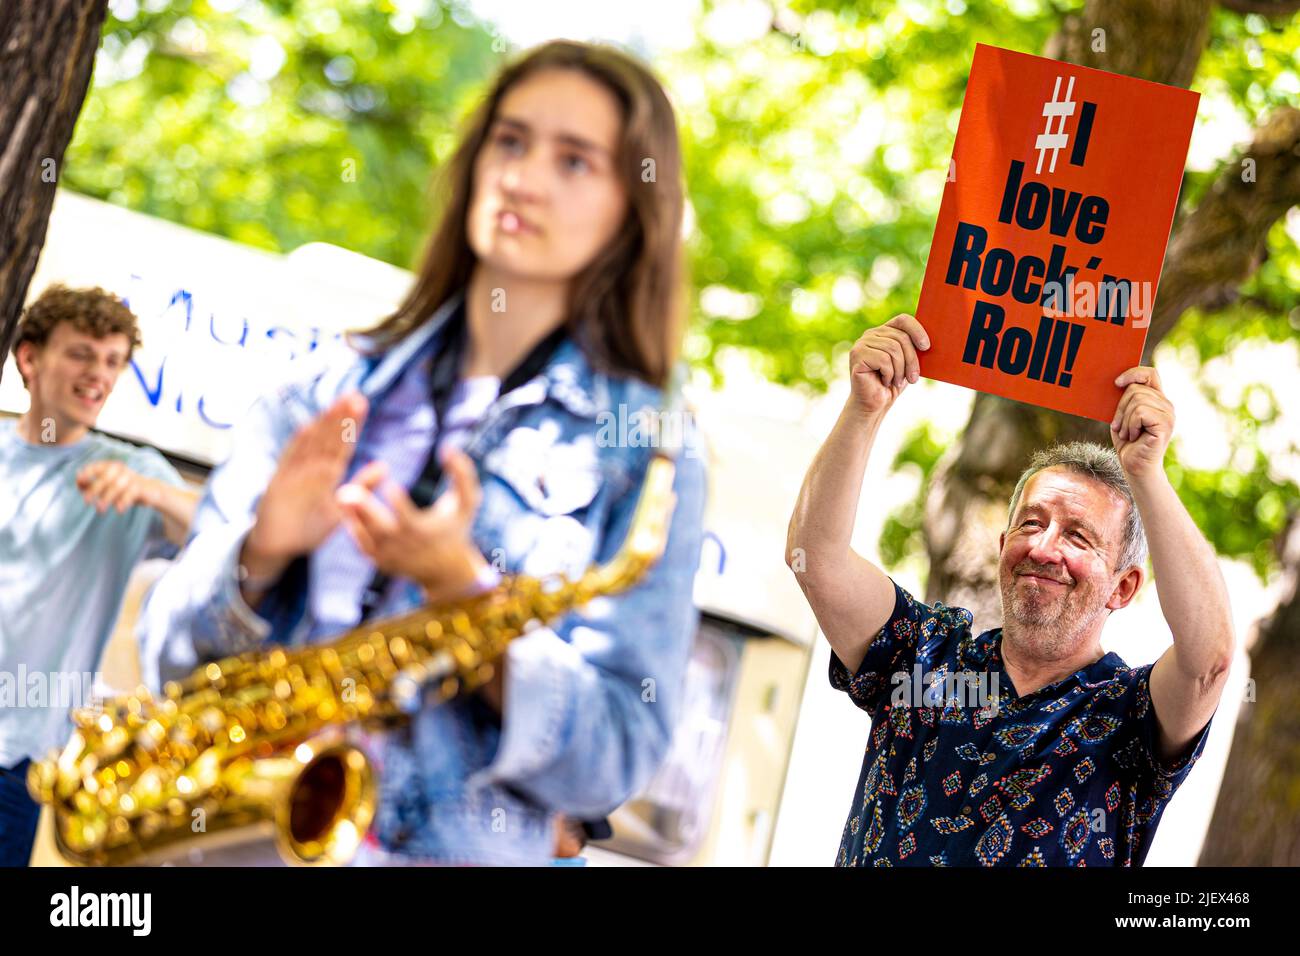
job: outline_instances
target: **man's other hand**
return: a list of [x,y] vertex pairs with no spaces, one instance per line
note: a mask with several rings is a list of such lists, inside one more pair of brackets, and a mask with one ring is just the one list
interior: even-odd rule
[[874,415],[888,410],[907,385],[918,381],[920,376],[918,352],[930,348],[929,336],[913,315],[899,314],[882,325],[866,331],[853,346],[850,355],[850,376],[853,401],[861,411]]

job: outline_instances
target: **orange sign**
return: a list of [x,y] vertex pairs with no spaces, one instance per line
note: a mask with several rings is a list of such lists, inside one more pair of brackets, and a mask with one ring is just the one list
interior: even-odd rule
[[933,344],[919,359],[924,376],[1109,423],[1122,391],[1113,382],[1122,371],[1140,363],[1199,98],[1199,93],[980,44],[976,47],[946,185],[916,314]]

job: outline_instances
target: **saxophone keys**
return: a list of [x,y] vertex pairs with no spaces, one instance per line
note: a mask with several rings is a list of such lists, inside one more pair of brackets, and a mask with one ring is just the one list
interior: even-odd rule
[[409,715],[414,713],[419,709],[421,700],[422,683],[415,680],[407,671],[403,671],[394,678],[390,687],[390,697],[394,706],[401,712]]
[[100,816],[93,819],[71,818],[68,823],[67,837],[69,844],[75,848],[86,850],[97,848],[102,845],[107,835],[107,824]]
[[224,725],[224,716],[219,708],[213,706],[209,706],[203,710],[199,716],[200,725],[209,736],[215,735]]
[[272,701],[266,708],[261,721],[263,727],[269,731],[273,732],[277,732],[283,729],[287,724],[287,719],[282,708],[278,702]]
[[32,764],[28,771],[27,779],[29,792],[38,802],[49,803],[53,801],[58,775],[57,764],[47,759]]
[[146,840],[154,838],[161,830],[164,822],[161,816],[155,811],[150,811],[143,815],[138,824],[138,831],[141,838]]
[[449,651],[442,649],[432,656],[425,664],[425,669],[428,675],[428,681],[441,680],[455,674],[456,670],[456,661]]

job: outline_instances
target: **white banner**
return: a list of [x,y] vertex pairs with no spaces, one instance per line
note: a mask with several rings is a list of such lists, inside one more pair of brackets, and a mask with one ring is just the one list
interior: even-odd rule
[[[256,396],[320,362],[328,350],[339,348],[343,330],[370,327],[396,305],[411,279],[405,271],[334,246],[313,242],[283,257],[64,191],[58,192],[43,253],[29,291],[29,302],[55,281],[74,287],[100,286],[124,298],[140,320],[143,341],[101,413],[97,427],[208,464],[219,462],[227,455],[230,430]],[[0,391],[0,411],[21,414],[29,400],[11,355],[7,355]]]

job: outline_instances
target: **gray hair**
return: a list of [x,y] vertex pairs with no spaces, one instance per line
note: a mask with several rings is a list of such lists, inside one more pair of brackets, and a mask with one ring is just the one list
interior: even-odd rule
[[1036,453],[1018,480],[1008,508],[1008,530],[1014,516],[1024,488],[1031,477],[1038,472],[1053,467],[1061,467],[1099,481],[1118,492],[1128,503],[1123,530],[1123,544],[1115,570],[1123,570],[1134,565],[1141,566],[1145,563],[1147,552],[1146,536],[1137,507],[1118,456],[1114,450],[1092,442],[1076,441],[1057,445]]

